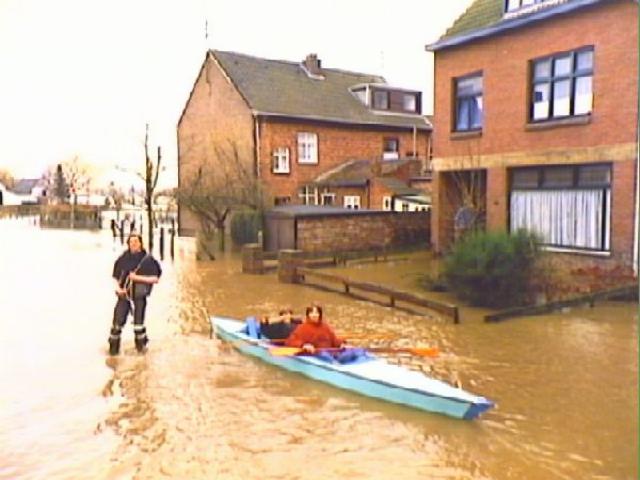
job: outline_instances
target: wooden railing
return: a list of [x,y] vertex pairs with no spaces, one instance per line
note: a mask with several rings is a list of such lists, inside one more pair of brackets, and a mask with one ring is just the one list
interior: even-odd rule
[[[398,301],[413,306],[417,306],[436,311],[452,319],[454,323],[460,323],[459,314],[457,306],[420,297],[411,293],[401,291],[377,284],[366,282],[355,281],[345,277],[337,275],[319,272],[313,269],[302,267],[297,267],[297,274],[299,281],[306,284],[313,284],[308,281],[308,278],[316,278],[325,282],[341,284],[342,288],[341,293],[345,294],[369,301],[376,301],[370,298],[363,297],[352,292],[353,289],[376,294],[388,297],[388,303],[382,303],[385,305],[391,307],[408,309],[398,305]],[[413,310],[413,313],[420,313]]]

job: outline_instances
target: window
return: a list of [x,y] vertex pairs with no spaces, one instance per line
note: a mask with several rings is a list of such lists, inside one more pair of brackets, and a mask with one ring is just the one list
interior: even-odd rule
[[317,188],[310,186],[303,186],[299,192],[299,196],[301,200],[303,205],[318,205],[318,195]]
[[455,115],[455,131],[463,131],[478,130],[482,129],[483,115],[483,78],[481,73],[463,78],[456,79],[455,84],[455,89],[456,99],[455,106],[456,110]]
[[405,111],[412,112],[416,112],[416,108],[417,104],[416,99],[416,95],[414,94],[405,94],[407,93],[403,94],[403,108]]
[[353,209],[360,209],[360,197],[358,196],[352,196],[346,195],[348,196],[344,196],[344,200],[343,200],[345,209],[346,208]]
[[385,138],[383,141],[383,160],[394,160],[399,158],[399,142],[398,138]]
[[325,191],[321,193],[321,205],[326,206],[331,206],[335,205],[336,195],[335,193],[329,192],[325,190]]
[[316,133],[301,132],[297,134],[298,148],[298,163],[317,164],[318,162],[317,147],[318,139]]
[[287,196],[279,196],[275,197],[274,202],[275,206],[286,205],[290,204],[291,202],[291,197]]
[[403,212],[408,212],[409,210],[409,204],[407,202],[403,202],[402,201],[401,206]]
[[535,4],[542,3],[548,0],[506,0],[505,7],[505,12],[510,12],[515,11],[528,6]]
[[285,147],[281,147],[274,150],[273,154],[273,158],[272,173],[290,173],[289,149]]
[[611,164],[595,164],[514,169],[511,174],[510,211],[510,230],[526,229],[538,234],[545,245],[579,250],[610,251],[611,195]]
[[373,100],[373,108],[381,110],[389,110],[389,91],[374,91]]
[[386,211],[390,211],[391,209],[391,205],[392,197],[390,196],[383,196],[382,203],[382,210]]
[[592,90],[593,68],[593,47],[583,49],[532,61],[532,95],[530,117],[531,121],[542,121],[559,118],[589,114],[592,110],[593,99]]
[[363,104],[367,105],[367,89],[365,88],[358,88],[360,89],[353,90],[353,92],[356,96]]

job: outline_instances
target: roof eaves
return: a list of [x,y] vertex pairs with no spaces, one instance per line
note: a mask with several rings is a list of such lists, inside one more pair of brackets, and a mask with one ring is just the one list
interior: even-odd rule
[[[381,126],[402,129],[413,129],[415,127],[421,130],[432,130],[432,126],[423,116],[415,116],[407,119],[407,123],[401,124],[379,121],[355,120],[350,120],[342,118],[319,116],[314,115],[294,114],[286,113],[268,112],[256,110],[252,110],[252,114],[255,116],[260,116],[278,118],[282,118],[308,120],[340,124],[368,126]],[[417,125],[408,121],[418,119],[418,118],[424,121],[424,125]]]
[[501,21],[488,27],[482,28],[451,37],[447,37],[425,47],[427,51],[433,52],[460,45],[476,40],[503,33],[532,24],[539,21],[545,20],[554,16],[569,13],[579,9],[600,3],[604,0],[577,0],[573,2],[560,5],[553,8],[544,9],[526,16]]

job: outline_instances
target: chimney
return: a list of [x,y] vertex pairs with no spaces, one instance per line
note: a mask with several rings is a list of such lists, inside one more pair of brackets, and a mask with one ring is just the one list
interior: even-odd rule
[[305,68],[309,74],[317,76],[322,76],[321,60],[317,58],[317,54],[313,53],[314,54],[308,54],[303,62]]

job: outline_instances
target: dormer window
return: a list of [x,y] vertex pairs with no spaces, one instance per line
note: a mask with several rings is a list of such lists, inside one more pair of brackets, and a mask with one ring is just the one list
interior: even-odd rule
[[352,90],[353,94],[364,104],[367,105],[368,101],[367,96],[367,89],[365,88],[360,88]]
[[378,90],[373,92],[373,108],[380,110],[389,110],[389,92],[382,90]]
[[[533,5],[541,4],[556,5],[560,3],[564,3],[568,0],[505,0],[504,6],[504,10],[505,14],[513,12],[520,12],[525,13],[525,12],[537,10],[540,7],[532,7]],[[526,8],[531,6],[532,8]]]
[[411,94],[407,93],[403,94],[403,108],[405,111],[415,113],[416,111],[417,102],[416,99],[416,95],[412,93]]

